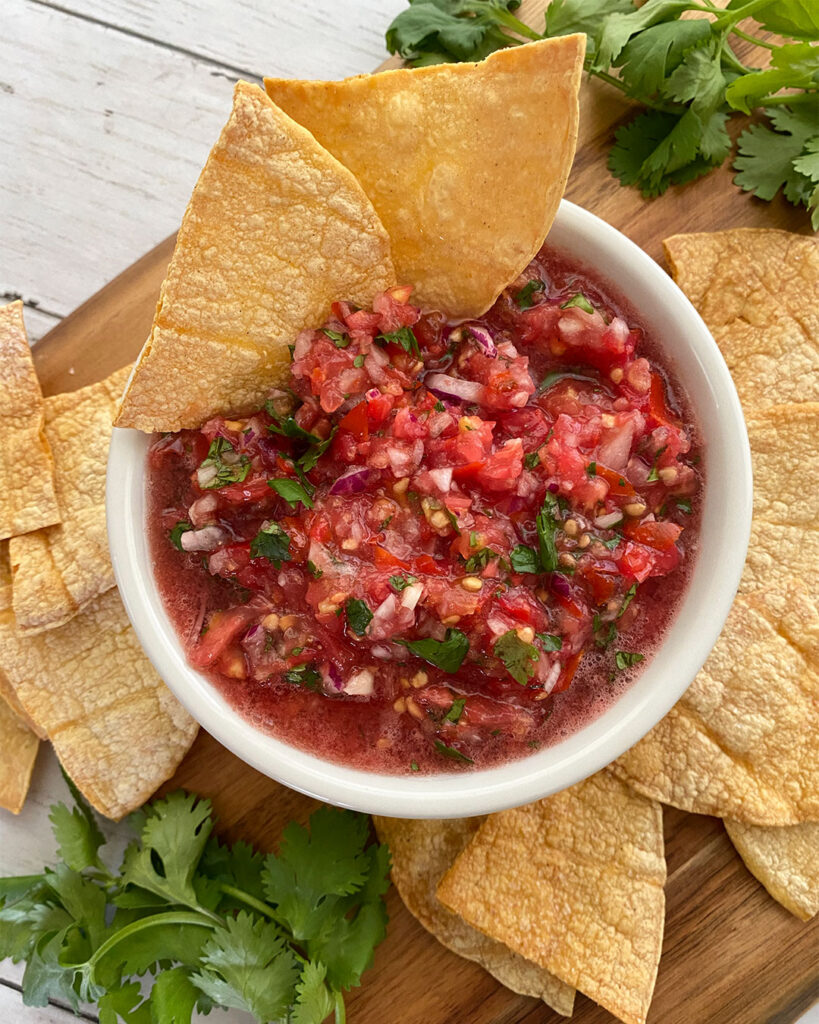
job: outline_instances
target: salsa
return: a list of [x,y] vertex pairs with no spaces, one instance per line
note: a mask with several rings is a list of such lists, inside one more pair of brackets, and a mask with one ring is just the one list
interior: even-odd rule
[[441,312],[416,309],[407,286],[377,296],[370,311],[337,301],[326,325],[301,333],[293,347],[290,384],[250,415],[215,417],[196,429],[154,438],[149,450],[149,525],[159,589],[194,666],[206,672],[249,721],[288,742],[338,762],[391,774],[491,766],[519,757],[566,735],[610,704],[645,663],[673,615],[695,554],[702,479],[699,442],[685,397],[630,309],[584,268],[545,247],[481,320],[452,324]]

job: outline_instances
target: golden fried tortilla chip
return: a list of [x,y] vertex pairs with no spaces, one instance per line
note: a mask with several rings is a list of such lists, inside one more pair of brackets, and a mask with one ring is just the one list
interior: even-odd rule
[[65,625],[28,638],[17,635],[11,611],[0,612],[0,662],[25,711],[44,729],[64,767],[89,802],[102,814],[117,820],[142,804],[174,771],[194,739],[198,727],[159,678],[141,650],[115,588],[99,596]]
[[699,310],[723,353],[746,411],[754,413],[774,403],[819,401],[819,240],[774,229],[739,228],[720,232],[672,236],[664,241],[665,252],[675,280]]
[[240,81],[235,88],[233,111],[200,176],[188,206],[160,297],[152,329],[122,401],[116,425],[150,431],[195,427],[214,414],[260,407],[271,387],[283,383],[289,372],[289,347],[301,330],[324,322],[334,300],[345,299],[367,306],[377,293],[395,284],[388,237],[364,192],[351,173],[266,97],[259,87]]
[[0,806],[16,814],[22,809],[29,786],[31,776],[40,741],[0,696]]
[[490,816],[441,881],[437,891],[439,900],[475,927],[589,996],[627,1024],[644,1023],[654,987],[663,938],[665,866],[661,807],[641,797],[604,771],[557,795],[528,806]]
[[815,480],[819,471],[819,402],[776,405],[759,412],[745,411],[752,456],[754,481],[754,516],[769,523],[813,529],[817,528],[817,503],[813,488],[805,482]]
[[771,587],[770,596],[764,591],[737,598],[718,642],[695,681],[670,713],[641,741],[612,765],[616,773],[641,793],[689,811],[763,825],[789,825],[819,818],[819,676],[816,664],[781,635],[774,624],[782,593]]
[[62,519],[61,524],[13,538],[9,543],[13,580],[13,605],[18,629],[25,634],[62,625],[97,596],[114,586],[115,581],[108,550],[105,510],[106,469],[112,418],[129,370],[127,366],[105,380],[76,391],[45,399],[45,432],[55,459],[55,483]]
[[266,78],[267,94],[353,172],[368,194],[392,241],[392,254],[400,283],[415,285],[414,301],[460,318],[483,314],[499,295],[526,267],[541,246],[555,216],[573,160],[578,127],[578,96],[586,38],[577,34],[498,51],[480,63],[445,64],[417,69],[398,69],[331,83]]
[[727,820],[724,823],[729,836],[750,871],[777,901],[802,920],[808,920],[819,912],[819,822],[810,822],[783,828],[753,826]]
[[473,928],[439,902],[435,893],[440,880],[475,834],[483,820],[479,818],[444,820],[406,820],[376,816],[374,822],[380,840],[389,844],[392,860],[392,879],[407,908],[436,939],[453,952],[480,965],[502,984],[516,993],[541,999],[561,1015],[572,1016],[575,991],[547,971],[513,952],[504,945]]
[[0,540],[59,522],[60,511],[54,489],[52,456],[43,431],[43,400],[23,322],[22,302],[16,301],[0,308],[0,419],[3,429],[3,456],[0,460]]

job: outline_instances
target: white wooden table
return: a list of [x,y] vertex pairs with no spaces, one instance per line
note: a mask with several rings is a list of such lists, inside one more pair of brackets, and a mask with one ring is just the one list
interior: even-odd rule
[[[258,79],[265,74],[332,79],[371,70],[385,58],[384,30],[406,0],[53,0],[2,0],[0,55],[0,300],[23,299],[29,336],[34,343],[69,312],[177,227],[197,176],[229,110],[234,79]],[[32,873],[54,858],[48,816],[49,804],[69,798],[49,748],[41,750],[28,803],[19,818],[0,810],[0,875]],[[0,963],[0,1024],[69,1024],[74,1015],[55,1004],[38,1010],[22,1007],[19,991],[21,968]],[[206,1020],[236,1024],[250,1020],[244,1013],[213,1014]],[[805,1016],[804,1023],[819,1024],[819,1009]],[[92,1009],[81,1019],[98,1020]]]

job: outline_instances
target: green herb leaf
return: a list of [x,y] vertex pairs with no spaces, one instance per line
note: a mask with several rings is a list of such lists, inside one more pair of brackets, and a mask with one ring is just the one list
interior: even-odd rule
[[691,502],[686,499],[679,498],[675,498],[675,503],[678,509],[684,513],[691,514],[692,510]]
[[574,307],[580,308],[585,312],[589,314],[594,314],[594,307],[582,292],[578,292],[559,307],[563,309]]
[[420,770],[418,765],[417,762],[413,760],[410,764],[410,770],[413,772],[417,772]]
[[473,760],[455,748],[447,745],[438,739],[434,739],[434,744],[436,751],[442,755],[453,760],[469,764],[474,764]]
[[462,714],[466,702],[465,698],[459,698],[454,700],[452,705],[444,716],[443,721],[448,721],[457,724],[459,721]]
[[540,561],[537,551],[530,547],[523,545],[518,545],[510,552],[510,560],[512,567],[515,572],[536,574],[541,571]]
[[92,814],[83,812],[78,806],[70,810],[63,804],[52,805],[49,817],[58,847],[57,854],[73,871],[82,871],[87,868],[103,869],[98,852],[105,840]]
[[244,481],[248,474],[250,467],[250,459],[245,455],[237,455],[231,443],[220,435],[212,441],[206,458],[202,462],[199,468],[204,469],[211,467],[216,469],[215,475],[208,483],[201,485],[203,489],[216,489],[230,484]]
[[290,537],[277,522],[271,522],[262,528],[251,542],[250,549],[250,558],[264,557],[277,568],[281,568],[282,562],[291,560],[290,548]]
[[541,509],[536,518],[536,525],[538,537],[540,562],[543,571],[555,571],[558,566],[558,554],[556,546],[556,534],[560,524],[557,514],[559,506],[557,498],[548,491],[545,496]]
[[420,355],[417,339],[411,327],[403,327],[396,331],[376,336],[377,341],[398,345],[408,354]]
[[292,415],[282,418],[276,412],[272,403],[268,401],[265,405],[266,411],[276,421],[268,426],[269,431],[299,441],[314,444],[320,443],[320,438],[300,427]]
[[519,309],[524,310],[530,308],[534,305],[534,301],[533,297],[536,292],[543,292],[546,286],[542,280],[538,279],[532,279],[517,293],[515,300]]
[[433,408],[437,412],[446,412],[446,407],[442,401],[437,400]]
[[655,24],[636,35],[626,44],[619,57],[620,73],[630,95],[639,98],[655,97],[661,90],[666,77],[679,65],[686,51],[710,38],[711,30],[708,20],[701,18],[687,20],[677,20]]
[[180,551],[184,550],[181,543],[181,535],[186,532],[193,530],[193,526],[189,523],[184,521],[178,521],[175,525],[169,532],[169,538],[171,543]]
[[532,452],[528,453],[524,456],[524,465],[526,469],[531,470],[537,467],[540,463],[540,447]]
[[540,640],[544,651],[547,652],[560,651],[562,648],[562,639],[559,635],[544,633],[536,633],[536,637]]
[[453,628],[447,628],[444,641],[439,641],[429,638],[411,641],[399,639],[395,641],[405,646],[415,655],[448,673],[454,673],[460,668],[469,650],[469,642],[467,636],[460,630]]
[[417,578],[413,576],[402,577],[397,575],[389,577],[389,582],[396,592],[401,592],[417,582]]
[[365,361],[365,357],[362,353],[355,356],[353,362],[355,367],[360,368],[364,366]]
[[300,501],[307,509],[313,509],[313,502],[302,484],[295,480],[288,478],[268,480],[268,486],[272,489],[288,502],[293,510],[295,509]]
[[616,669],[622,671],[644,660],[644,655],[636,652],[627,652],[618,650],[615,655],[615,663]]
[[307,560],[307,566],[308,570],[314,579],[320,579],[323,575],[323,570],[319,569],[311,560]]
[[351,598],[346,601],[345,606],[348,624],[355,634],[362,637],[373,618],[373,614],[368,605],[364,600]]
[[790,111],[781,107],[766,109],[774,130],[763,124],[754,124],[741,134],[738,140],[738,153],[733,166],[739,172],[734,180],[738,186],[762,199],[771,200],[781,188],[791,203],[812,206],[815,187],[812,179],[796,168],[795,163],[802,156],[811,140],[819,136],[815,119],[807,112]]
[[539,658],[539,652],[535,646],[522,640],[515,629],[510,629],[495,642],[493,652],[504,664],[511,677],[521,685],[526,685],[534,674],[536,665]]
[[334,344],[337,348],[342,349],[347,348],[351,342],[350,336],[345,333],[339,332],[326,328],[322,328],[322,332],[333,341]]
[[464,568],[467,573],[474,573],[481,572],[489,563],[493,559],[499,557],[498,554],[488,547],[483,547],[473,554],[466,560]]
[[288,1019],[289,1024],[320,1024],[333,1010],[335,1003],[333,996],[326,983],[326,967],[322,964],[309,961],[304,967],[301,977],[296,987],[296,1004]]
[[306,689],[316,691],[320,688],[322,680],[321,675],[314,665],[305,663],[297,666],[284,673],[282,677],[283,681],[300,686]]
[[624,596],[624,599],[620,609],[617,614],[616,618],[620,619],[623,615],[633,600],[637,592],[638,585],[635,581],[629,588]]

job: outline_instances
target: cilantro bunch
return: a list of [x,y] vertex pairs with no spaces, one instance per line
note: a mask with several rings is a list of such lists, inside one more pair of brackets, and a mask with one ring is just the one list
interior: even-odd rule
[[26,1005],[44,1006],[50,997],[66,1000],[76,1011],[81,1001],[98,1003],[100,1024],[189,1024],[194,1009],[207,1013],[213,1007],[237,1008],[252,1013],[260,1023],[319,1024],[333,1012],[337,1024],[345,1022],[343,991],[357,985],[385,932],[387,917],[382,897],[388,886],[389,853],[386,846],[368,845],[369,827],[367,816],[323,807],[313,814],[307,829],[293,822],[285,829],[278,854],[262,855],[241,841],[228,848],[213,837],[210,802],[180,791],[152,802],[132,817],[140,837],[128,846],[118,872],[108,867],[99,854],[105,840],[90,810],[74,790],[77,807],[52,806],[51,819],[61,862],[39,875],[0,879],[0,956],[27,961],[22,993]]
[[[580,32],[587,34],[586,70],[648,108],[617,131],[608,166],[621,183],[638,187],[646,197],[660,195],[669,185],[690,182],[723,163],[733,151],[727,127],[731,115],[759,110],[768,118],[752,125],[740,134],[733,164],[736,185],[768,201],[782,188],[787,201],[811,209],[813,229],[819,230],[819,49],[811,43],[819,39],[819,3],[802,0],[732,0],[724,10],[710,0],[649,0],[638,8],[632,0],[552,0],[546,11],[545,29],[542,35],[514,17],[521,0],[410,0],[410,7],[395,18],[387,32],[387,48],[417,66],[448,61],[479,60],[498,49],[528,41]],[[746,66],[733,50],[739,38],[771,50],[770,68]],[[751,18],[760,29],[794,40],[777,45],[739,26]],[[681,18],[688,11],[697,12],[698,17]]]

